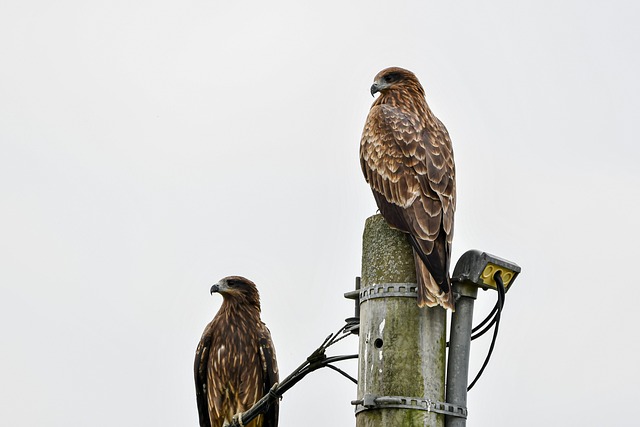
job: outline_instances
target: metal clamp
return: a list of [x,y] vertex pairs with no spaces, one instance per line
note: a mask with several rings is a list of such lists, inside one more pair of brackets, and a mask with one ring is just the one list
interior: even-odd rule
[[436,401],[429,399],[412,397],[396,396],[377,396],[370,394],[365,394],[363,399],[351,401],[351,404],[356,406],[355,411],[356,415],[361,412],[376,409],[386,409],[390,408],[399,409],[410,409],[436,413],[466,419],[468,413],[467,408],[448,403]]
[[369,299],[392,297],[404,297],[417,298],[417,283],[383,283],[381,284],[374,284],[361,289],[360,288],[359,298],[360,304]]

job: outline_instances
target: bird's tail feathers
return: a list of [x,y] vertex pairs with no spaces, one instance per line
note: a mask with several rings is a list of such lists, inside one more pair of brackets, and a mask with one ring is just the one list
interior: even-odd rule
[[451,286],[449,286],[449,292],[444,292],[423,263],[418,253],[414,249],[414,259],[416,267],[417,290],[418,296],[417,302],[419,307],[431,307],[439,305],[447,309],[455,310]]

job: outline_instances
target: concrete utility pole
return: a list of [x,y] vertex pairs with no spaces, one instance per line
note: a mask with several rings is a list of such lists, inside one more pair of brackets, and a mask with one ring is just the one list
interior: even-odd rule
[[405,234],[391,229],[379,214],[367,219],[363,237],[362,271],[360,297],[360,332],[358,380],[358,400],[354,402],[356,406],[356,427],[416,426],[427,427],[444,427],[446,320],[445,310],[440,307],[420,309],[417,305],[415,268],[412,251]]

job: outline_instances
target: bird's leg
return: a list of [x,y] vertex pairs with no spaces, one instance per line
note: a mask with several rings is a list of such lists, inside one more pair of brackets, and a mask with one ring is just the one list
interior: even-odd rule
[[242,412],[240,412],[233,416],[232,421],[237,423],[240,427],[245,427],[242,418]]

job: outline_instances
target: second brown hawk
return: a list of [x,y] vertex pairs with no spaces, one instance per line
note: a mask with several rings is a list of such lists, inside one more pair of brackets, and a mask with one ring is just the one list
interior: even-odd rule
[[[274,347],[269,330],[259,317],[261,311],[259,294],[255,284],[246,278],[238,276],[230,276],[222,279],[211,287],[210,293],[220,293],[223,297],[223,302],[218,312],[205,329],[196,351],[194,366],[197,405],[201,427],[222,427],[231,423],[235,415],[248,410],[278,382],[278,370]],[[276,401],[268,408],[267,412],[247,423],[245,427],[278,427],[278,402]]]
[[377,74],[371,87],[372,96],[379,91],[380,95],[374,102],[368,115],[361,139],[360,150],[361,166],[365,177],[371,188],[380,212],[390,226],[408,234],[414,253],[418,286],[418,303],[419,307],[440,305],[446,308],[454,309],[449,272],[456,200],[455,169],[451,140],[445,127],[432,112],[426,102],[424,89],[414,74],[406,69],[391,67],[383,70]]

